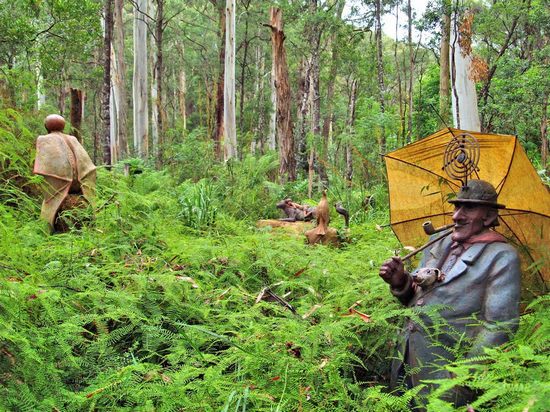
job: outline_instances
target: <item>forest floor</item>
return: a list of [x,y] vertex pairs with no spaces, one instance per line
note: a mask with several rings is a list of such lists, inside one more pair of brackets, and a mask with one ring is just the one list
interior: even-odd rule
[[[388,222],[385,207],[363,211],[362,223],[350,226],[349,241],[340,248],[306,245],[302,236],[266,227],[256,228],[256,219],[278,215],[273,202],[271,216],[260,216],[250,209],[247,218],[236,218],[222,209],[223,199],[216,200],[214,190],[205,183],[177,185],[167,173],[150,171],[128,177],[117,171],[99,170],[98,199],[94,219],[82,228],[51,236],[39,216],[40,199],[10,185],[3,186],[0,214],[0,409],[13,411],[343,411],[407,411],[415,389],[397,397],[388,393],[386,385],[395,339],[404,317],[415,314],[397,304],[378,275],[378,265],[400,247],[390,229],[376,226]],[[512,349],[488,355],[489,368],[485,371],[487,394],[497,381],[506,394],[510,412],[519,405],[542,405],[548,381],[548,307],[546,298],[522,322],[522,328]],[[494,393],[480,403],[480,410],[491,410],[499,401]],[[334,215],[333,225],[342,228],[342,222]]]

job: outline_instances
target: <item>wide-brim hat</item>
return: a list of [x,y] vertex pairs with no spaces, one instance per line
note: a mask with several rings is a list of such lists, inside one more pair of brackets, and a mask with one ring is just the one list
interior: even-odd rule
[[497,203],[498,194],[493,186],[489,182],[482,180],[469,180],[467,185],[462,187],[458,193],[456,198],[451,199],[447,202],[454,204],[472,204],[491,207],[499,209],[505,208],[505,205]]

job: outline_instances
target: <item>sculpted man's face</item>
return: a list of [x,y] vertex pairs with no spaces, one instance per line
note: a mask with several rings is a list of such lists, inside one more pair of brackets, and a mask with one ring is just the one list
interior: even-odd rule
[[453,241],[460,242],[467,241],[469,238],[482,232],[489,227],[489,218],[492,210],[489,207],[465,203],[457,203],[452,218],[456,226],[451,236]]

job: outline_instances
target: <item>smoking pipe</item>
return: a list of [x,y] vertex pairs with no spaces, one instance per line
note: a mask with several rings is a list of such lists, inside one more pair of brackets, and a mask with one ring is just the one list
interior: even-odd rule
[[425,221],[422,226],[426,234],[431,236],[432,235],[440,232],[454,227],[456,225],[453,223],[449,224],[436,228],[435,229],[431,221]]
[[405,261],[411,258],[421,251],[425,249],[435,243],[444,238],[454,231],[447,229],[452,229],[455,225],[454,223],[442,226],[438,228],[434,228],[432,222],[427,220],[422,226],[424,230],[427,235],[432,235],[446,230],[448,230],[439,236],[432,239],[426,243],[422,246],[411,252],[400,260]]

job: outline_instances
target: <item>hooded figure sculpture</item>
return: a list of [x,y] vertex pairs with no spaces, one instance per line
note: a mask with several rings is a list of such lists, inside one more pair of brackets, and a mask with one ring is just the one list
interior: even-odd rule
[[[388,260],[380,267],[380,277],[390,285],[390,292],[406,306],[418,308],[423,324],[410,319],[406,323],[399,340],[398,353],[392,365],[392,386],[396,387],[400,381],[410,388],[425,383],[419,394],[426,396],[435,386],[427,381],[451,377],[444,366],[456,358],[452,349],[461,346],[466,352],[465,358],[472,358],[483,354],[483,348],[499,345],[507,341],[519,325],[520,276],[520,261],[516,251],[503,236],[492,229],[498,222],[498,210],[505,207],[497,202],[497,192],[490,183],[480,180],[470,180],[450,202],[456,207],[452,216],[455,226],[451,234],[436,242],[425,252],[419,268],[439,275],[430,281],[430,286],[424,285],[425,275],[419,280],[405,271],[402,260],[397,256]],[[465,387],[455,387],[453,391],[445,394],[442,398],[460,407],[472,401],[474,394]],[[439,313],[445,324],[438,324],[423,312],[438,306],[442,308]],[[417,410],[423,410],[424,400],[416,399]]]
[[95,194],[96,168],[86,151],[74,136],[64,134],[65,121],[63,117],[58,115],[48,115],[45,120],[44,125],[49,134],[38,136],[36,144],[36,155],[33,172],[40,175],[44,176],[46,183],[43,188],[44,198],[41,211],[41,217],[48,222],[51,228],[55,227],[56,219],[64,201],[68,200],[70,193],[84,198],[87,203],[93,205]]

